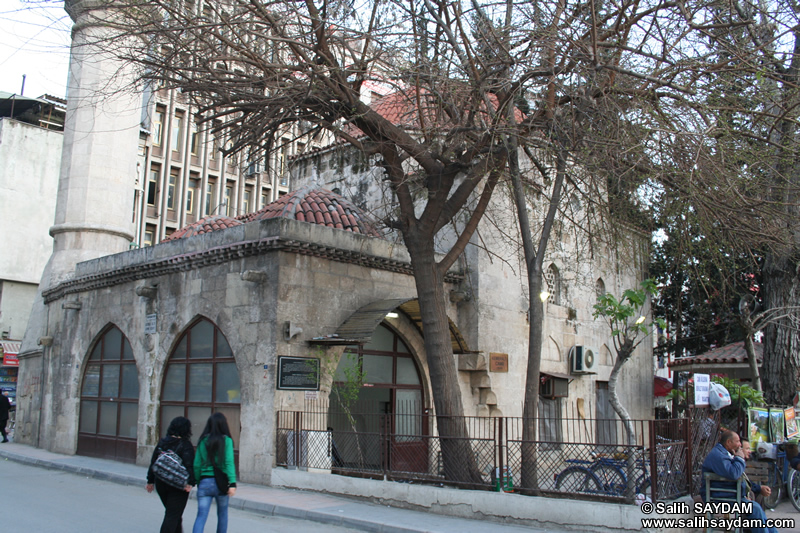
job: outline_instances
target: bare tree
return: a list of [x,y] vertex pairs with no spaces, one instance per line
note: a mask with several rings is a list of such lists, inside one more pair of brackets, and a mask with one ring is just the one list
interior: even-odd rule
[[[712,79],[731,62],[709,48],[708,39],[742,27],[741,20],[714,20],[719,8],[715,2],[676,3],[664,0],[609,2],[502,2],[426,0],[303,1],[229,0],[202,2],[191,0],[78,0],[67,2],[67,9],[86,11],[83,20],[107,27],[104,45],[123,62],[139,65],[141,78],[164,88],[179,88],[198,105],[203,119],[214,131],[231,135],[227,154],[259,146],[269,151],[292,124],[309,124],[308,133],[323,132],[377,159],[399,205],[398,216],[388,223],[401,233],[414,269],[447,478],[469,484],[480,479],[466,440],[467,427],[454,416],[463,414],[445,307],[444,277],[475,233],[498,182],[506,175],[521,181],[514,189],[547,191],[549,208],[538,239],[524,230],[532,318],[524,416],[535,420],[541,350],[541,264],[564,185],[569,181],[585,196],[586,209],[595,214],[598,228],[586,227],[588,235],[610,235],[637,219],[642,207],[644,182],[694,199],[696,207],[752,235],[764,231],[763,219],[749,216],[756,194],[729,193],[734,209],[720,209],[719,182],[729,178],[713,164],[724,157],[711,141],[718,113],[709,109],[708,97],[715,91]],[[368,105],[362,97],[369,82],[391,87],[393,93]],[[692,176],[701,171],[711,177],[698,185]],[[520,221],[525,217],[524,199],[518,198]],[[526,440],[535,436],[535,425],[526,428]],[[525,486],[536,487],[535,480],[524,474]],[[554,174],[548,170],[546,161],[556,161]],[[447,247],[436,248],[443,233]]]

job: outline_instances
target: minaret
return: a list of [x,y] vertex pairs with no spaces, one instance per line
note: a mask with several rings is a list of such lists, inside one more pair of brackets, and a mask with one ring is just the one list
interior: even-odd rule
[[24,338],[20,355],[41,353],[39,338],[47,336],[46,309],[41,297],[41,293],[70,278],[79,262],[127,250],[134,237],[134,223],[132,217],[136,172],[138,139],[141,117],[142,95],[134,89],[135,74],[133,66],[119,61],[112,54],[121,44],[119,39],[109,40],[109,28],[103,23],[113,15],[103,7],[113,5],[104,0],[65,0],[65,9],[73,20],[65,128],[55,218],[50,234],[54,239],[53,251],[39,284],[39,296],[35,302]]

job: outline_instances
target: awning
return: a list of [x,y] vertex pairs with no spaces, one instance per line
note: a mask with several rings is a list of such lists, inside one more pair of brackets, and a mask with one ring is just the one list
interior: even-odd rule
[[[400,298],[375,301],[362,307],[351,315],[336,331],[333,335],[311,339],[311,344],[334,345],[365,344],[369,342],[375,329],[384,319],[388,313],[396,310],[404,313],[407,317],[416,327],[424,337],[421,314],[418,300],[414,298]],[[451,341],[454,354],[472,353],[462,335],[452,320],[448,319]]]
[[673,388],[673,383],[666,378],[655,376],[654,379],[654,396],[659,397],[667,396]]
[[548,376],[551,377],[561,379],[571,380],[575,379],[575,376],[567,374],[558,373],[554,372],[542,371],[540,373],[542,377]]
[[0,340],[0,348],[2,356],[2,366],[19,366],[18,356],[21,346],[21,341],[14,341]]

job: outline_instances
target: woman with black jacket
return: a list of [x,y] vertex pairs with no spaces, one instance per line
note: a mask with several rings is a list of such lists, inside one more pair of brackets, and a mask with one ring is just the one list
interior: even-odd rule
[[[166,436],[160,440],[153,453],[147,475],[147,482],[146,489],[148,493],[152,492],[155,484],[155,488],[165,508],[165,513],[161,528],[159,533],[182,533],[182,517],[191,489],[196,483],[193,473],[194,456],[195,452],[191,440],[191,422],[185,417],[176,417],[171,422],[168,428]],[[172,450],[180,457],[189,474],[186,486],[182,489],[173,487],[155,478],[152,467],[162,451]]]

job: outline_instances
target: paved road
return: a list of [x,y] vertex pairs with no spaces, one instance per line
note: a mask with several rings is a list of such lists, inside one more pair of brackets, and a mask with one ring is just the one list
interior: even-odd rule
[[[7,460],[0,460],[0,530],[4,533],[129,533],[158,532],[163,514],[163,507],[156,493],[148,494],[143,487],[127,486],[68,473],[29,466]],[[267,517],[235,509],[229,509],[229,533],[291,532],[296,533],[343,533],[355,530],[325,524],[279,517]],[[191,498],[184,513],[184,531],[190,531],[196,515],[196,500]],[[212,504],[212,511],[204,531],[213,533],[216,527],[215,504]]]

